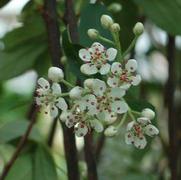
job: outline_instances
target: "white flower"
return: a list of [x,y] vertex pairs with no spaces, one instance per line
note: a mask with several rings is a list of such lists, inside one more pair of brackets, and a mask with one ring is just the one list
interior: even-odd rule
[[63,79],[64,78],[64,74],[62,70],[63,69],[61,69],[57,67],[50,67],[48,71],[48,78],[54,82],[60,82],[62,78]]
[[74,108],[70,110],[62,112],[62,114],[60,116],[61,121],[65,123],[68,128],[70,128],[74,127],[75,132],[76,136],[81,137],[86,135],[91,128],[95,130],[95,131],[99,133],[103,131],[104,128],[102,124],[99,120],[94,117],[89,115],[85,112],[80,111],[79,108]]
[[108,88],[107,89],[106,84],[104,81],[97,79],[95,79],[94,78],[92,87],[90,89],[95,96],[96,96],[97,102],[97,111],[100,113],[104,113],[106,118],[107,116],[107,114],[116,113],[121,114],[127,112],[128,108],[128,106],[125,101],[124,102],[121,98],[125,95],[125,90],[118,88]]
[[82,92],[83,92],[83,88],[79,86],[75,86],[77,87],[72,88],[69,93],[70,98],[73,99],[77,99],[81,98]]
[[141,76],[137,74],[136,76],[135,72],[137,69],[137,64],[136,60],[132,59],[131,59],[125,64],[125,68],[123,69],[122,65],[118,62],[114,62],[111,67],[111,71],[112,73],[108,79],[107,82],[110,87],[119,87],[123,89],[127,90],[131,85],[136,86],[141,82]]
[[106,136],[110,137],[114,136],[118,133],[118,129],[117,128],[113,126],[109,126],[109,127],[105,129],[104,134]]
[[50,110],[50,114],[53,118],[57,117],[58,113],[58,109],[62,109],[60,110],[65,111],[67,108],[67,104],[63,98],[61,96],[61,88],[59,84],[57,83],[53,83],[51,86],[50,84],[46,79],[42,78],[38,79],[38,87],[36,91],[37,97],[36,95],[35,101],[36,99],[36,104],[40,106],[48,107]]
[[146,117],[150,119],[150,120],[154,119],[155,115],[155,112],[152,110],[148,108],[146,108],[142,110],[141,115],[144,117]]
[[110,64],[107,63],[107,61],[112,61],[116,58],[117,52],[117,50],[113,48],[105,49],[104,46],[97,42],[96,42],[92,44],[91,48],[85,49],[80,49],[79,52],[79,57],[87,64],[83,64],[80,69],[82,73],[89,75],[95,74],[98,72],[103,75],[107,74],[109,72],[110,68]]
[[74,108],[78,108],[81,112],[87,111],[85,112],[90,115],[94,115],[97,114],[97,108],[96,110],[97,105],[97,101],[96,97],[92,94],[88,94],[86,95],[81,97],[81,98],[74,100],[73,105],[74,103]]
[[110,27],[114,22],[112,18],[108,15],[102,15],[100,21],[101,19],[101,23],[104,28],[109,29]]
[[144,149],[147,144],[147,139],[146,141],[145,135],[147,135],[151,137],[158,135],[159,131],[154,125],[152,125],[149,119],[144,117],[141,117],[136,120],[138,121],[133,121],[129,123],[128,123],[127,127],[127,131],[125,135],[125,142],[128,144],[132,144],[136,147],[140,149]]
[[90,4],[95,4],[97,0],[90,0]]

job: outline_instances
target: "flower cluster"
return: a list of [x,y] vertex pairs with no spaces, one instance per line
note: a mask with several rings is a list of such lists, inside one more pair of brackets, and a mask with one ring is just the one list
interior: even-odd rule
[[145,136],[146,135],[152,137],[156,135],[158,135],[159,131],[155,126],[151,124],[151,121],[154,117],[155,116],[153,111],[149,109],[144,109],[141,114],[142,116],[136,119],[138,120],[134,121],[133,121],[129,123],[128,122],[127,128],[127,132],[125,135],[125,140],[127,144],[132,144],[136,147],[140,149],[146,148],[145,147],[147,143]]
[[[65,123],[68,128],[73,128],[77,137],[82,137],[94,130],[99,133],[104,131],[105,136],[113,136],[117,134],[124,121],[130,117],[133,121],[128,124],[127,130],[125,138],[127,144],[133,144],[138,148],[143,149],[146,145],[146,139],[144,135],[153,136],[158,134],[158,129],[150,123],[153,118],[154,118],[155,114],[151,109],[145,109],[140,113],[132,110],[127,103],[124,97],[131,86],[137,86],[141,81],[141,76],[137,72],[138,65],[136,59],[125,59],[125,58],[120,49],[118,33],[120,29],[119,24],[115,23],[111,17],[104,14],[101,18],[101,22],[102,26],[110,31],[113,36],[114,42],[103,37],[99,33],[96,29],[89,29],[88,32],[89,37],[111,44],[109,48],[104,47],[101,43],[95,42],[88,48],[81,48],[78,53],[82,63],[80,71],[87,76],[91,76],[84,81],[82,87],[71,84],[65,80],[63,71],[59,68],[55,67],[51,67],[48,72],[48,77],[49,81],[43,78],[39,78],[37,89],[36,104],[44,109],[46,114],[49,113],[52,118],[58,118]],[[134,28],[133,31],[136,37],[142,33],[143,29],[142,24],[138,23]],[[67,85],[68,92],[61,92],[61,84]],[[93,78],[94,74],[100,74],[103,78]],[[67,103],[63,97],[68,96]],[[139,115],[140,117],[136,118],[134,117]]]

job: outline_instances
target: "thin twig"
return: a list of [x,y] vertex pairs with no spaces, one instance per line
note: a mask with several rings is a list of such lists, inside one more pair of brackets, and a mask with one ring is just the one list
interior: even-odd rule
[[[9,162],[5,165],[4,169],[0,178],[0,180],[4,180],[11,168],[20,154],[22,150],[26,143],[32,129],[34,124],[35,124],[36,119],[36,115],[38,110],[37,108],[36,111],[32,111],[31,118],[30,116],[31,120],[28,127],[27,128],[26,132],[25,133],[21,138],[13,155]],[[34,110],[34,107],[33,108]]]
[[[48,35],[49,45],[50,53],[52,58],[52,62],[53,66],[56,66],[61,68],[64,69],[60,61],[60,56],[61,58],[62,54],[60,42],[60,34],[58,25],[57,18],[51,18],[53,17],[57,17],[56,8],[56,0],[45,0],[43,15],[46,24]],[[66,159],[68,172],[68,176],[69,180],[79,180],[78,162],[77,153],[75,142],[75,137],[73,133],[72,129],[68,129],[63,123],[62,125],[63,129],[64,141],[64,146]],[[62,86],[62,90],[66,90],[66,86]]]
[[93,139],[92,133],[88,133],[84,138],[84,146],[85,158],[88,170],[88,180],[98,180],[97,171],[95,158],[94,154]]
[[78,43],[79,39],[78,32],[77,23],[76,16],[74,10],[73,0],[65,0],[65,9],[64,18],[63,18],[66,25],[68,26],[72,42],[74,43]]
[[178,160],[177,154],[178,156],[177,147],[177,136],[176,138],[177,131],[177,127],[175,113],[174,100],[175,82],[175,43],[175,39],[173,36],[169,36],[168,38],[167,55],[169,66],[169,75],[168,80],[166,86],[166,94],[165,98],[168,108],[168,122],[169,140],[169,153],[170,157],[169,158],[169,162],[171,173],[171,180],[177,180],[177,158]]

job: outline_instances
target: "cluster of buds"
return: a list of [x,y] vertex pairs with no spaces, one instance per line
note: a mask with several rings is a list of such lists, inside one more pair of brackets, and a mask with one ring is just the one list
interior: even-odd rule
[[[99,74],[104,77],[101,79],[90,77],[85,80],[82,87],[71,84],[65,80],[63,71],[59,68],[55,67],[51,67],[48,72],[48,80],[41,78],[38,81],[36,104],[44,108],[47,115],[49,113],[52,118],[59,118],[69,128],[74,128],[75,136],[82,137],[94,130],[99,133],[104,132],[105,136],[113,136],[119,133],[120,128],[128,116],[134,121],[128,123],[127,131],[125,136],[126,144],[133,144],[138,148],[143,149],[146,145],[146,139],[144,135],[153,136],[158,134],[158,129],[150,123],[153,118],[154,118],[155,114],[151,109],[145,109],[141,112],[136,112],[132,110],[131,109],[124,98],[131,86],[137,86],[141,81],[141,76],[137,72],[138,65],[136,59],[120,59],[117,57],[121,57],[120,50],[117,45],[119,41],[115,40],[109,48],[104,47],[101,43],[95,42],[88,48],[84,48],[79,50],[78,54],[83,63],[80,68],[80,71],[84,74],[88,76]],[[103,14],[100,20],[103,27],[110,30],[115,38],[114,33],[118,33],[120,29],[119,24],[115,23],[111,17]],[[101,37],[98,31],[94,29],[88,29],[88,35],[93,39]],[[143,26],[139,23],[135,25],[133,31],[136,36],[141,34],[143,30]],[[68,92],[61,92],[61,83],[67,86],[69,90]],[[66,103],[64,97],[68,95],[68,100]],[[107,42],[109,42],[106,38],[101,38]],[[139,114],[140,117],[134,117]]]

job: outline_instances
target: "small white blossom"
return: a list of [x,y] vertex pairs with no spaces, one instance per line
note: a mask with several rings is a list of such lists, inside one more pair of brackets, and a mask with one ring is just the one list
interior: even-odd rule
[[131,59],[126,63],[124,69],[122,66],[119,62],[114,62],[111,67],[111,73],[112,73],[109,77],[107,81],[108,85],[111,87],[119,87],[123,89],[127,90],[131,85],[136,86],[141,82],[141,76],[135,73],[137,69],[137,64],[136,60],[132,59]]
[[74,127],[74,129],[76,136],[80,137],[84,136],[92,129],[93,129],[97,132],[102,132],[104,128],[101,122],[102,121],[100,121],[94,117],[89,115],[85,112],[80,111],[80,109],[75,107],[71,109],[71,110],[63,112],[62,113],[60,116],[61,121],[65,123],[68,128],[70,128]]
[[117,50],[113,48],[110,48],[106,50],[104,46],[97,42],[96,42],[92,44],[91,48],[85,49],[80,49],[79,52],[79,57],[87,64],[83,64],[80,69],[82,73],[89,75],[95,74],[98,72],[103,75],[107,74],[109,72],[110,68],[110,64],[106,62],[111,61],[112,61],[116,58],[117,52]]
[[149,119],[144,117],[141,117],[136,120],[138,121],[133,121],[129,123],[128,122],[127,129],[127,133],[125,135],[125,140],[127,144],[132,144],[136,147],[140,149],[144,149],[147,144],[147,139],[146,141],[145,135],[152,137],[156,135],[158,135],[159,131],[154,125],[152,125]]
[[[95,79],[94,78],[92,87],[90,89],[95,96],[96,96],[97,102],[97,107],[96,107],[98,112],[101,113],[101,115],[98,117],[103,116],[106,118],[107,119],[109,113],[114,120],[117,116],[114,113],[122,114],[128,111],[128,106],[126,102],[121,99],[125,94],[125,90],[118,88],[108,88],[107,89],[106,84],[104,81],[97,79]],[[102,114],[103,113],[103,115]]]
[[50,67],[48,71],[48,78],[54,82],[60,82],[62,78],[63,79],[64,78],[64,74],[62,70],[63,69],[61,69],[57,67]]
[[[41,78],[39,79],[38,80],[38,87],[36,91],[37,96],[36,97],[36,104],[39,106],[48,107],[50,110],[50,114],[53,118],[57,117],[58,113],[58,109],[62,109],[60,110],[65,111],[67,108],[67,104],[64,99],[64,98],[61,97],[61,88],[59,84],[57,83],[53,83],[51,86],[50,84],[46,79],[42,78]],[[48,113],[47,111],[46,113]]]

